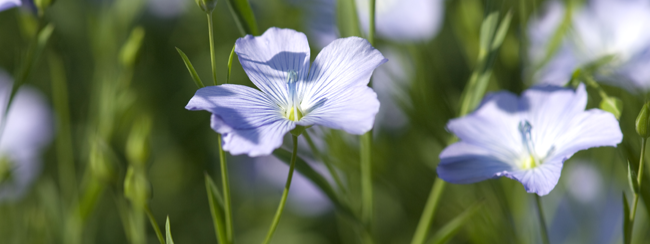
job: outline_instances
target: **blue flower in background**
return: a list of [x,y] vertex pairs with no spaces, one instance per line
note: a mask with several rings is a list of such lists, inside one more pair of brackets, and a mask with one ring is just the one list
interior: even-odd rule
[[[430,40],[437,34],[442,24],[444,13],[444,0],[376,0],[375,11],[376,27],[377,35],[383,38],[395,41],[415,41]],[[361,25],[365,33],[368,33],[369,23],[369,0],[356,0],[357,11]]]
[[335,129],[341,129],[352,134],[363,134],[371,129],[379,106],[376,94],[367,85],[374,69],[387,60],[364,39],[356,37],[337,39],[322,50],[310,68],[310,51],[306,36],[302,33],[288,29],[270,28],[262,36],[256,37],[249,35],[237,40],[235,50],[242,66],[250,79],[260,90],[245,86],[229,84],[200,88],[185,108],[189,110],[205,110],[212,113],[211,127],[217,132],[223,134],[223,149],[233,154],[247,154],[252,157],[270,154],[275,149],[281,146],[283,136],[298,125],[303,126],[320,125]]
[[437,169],[439,177],[448,182],[463,184],[504,176],[521,182],[528,193],[535,193],[541,196],[548,194],[558,182],[564,161],[580,150],[603,146],[615,146],[622,141],[622,134],[618,122],[613,115],[598,109],[585,110],[587,99],[586,87],[582,84],[575,90],[551,86],[530,88],[520,97],[508,92],[499,92],[488,95],[476,111],[464,117],[451,120],[448,124],[448,129],[462,140],[449,146],[440,154],[441,161]]
[[553,36],[560,26],[565,15],[566,6],[556,1],[550,2],[541,18],[531,20],[528,32],[530,43],[529,52],[533,65],[543,65],[534,75],[536,82],[545,84],[562,85],[569,81],[574,70],[604,59],[611,58],[611,61],[597,70],[596,77],[604,82],[624,88],[632,92],[636,92],[640,89],[646,91],[650,88],[650,70],[645,67],[650,66],[650,23],[650,2],[639,0],[592,0],[574,11],[570,23],[571,27],[567,31],[556,53],[544,64],[549,47],[552,43]]
[[[13,100],[0,141],[0,201],[18,199],[24,194],[39,174],[41,169],[40,154],[44,147],[48,144],[52,137],[53,131],[52,113],[43,96],[33,88],[24,85],[19,90]],[[11,79],[7,74],[0,70],[0,121],[5,114],[4,110],[11,90]]]
[[10,8],[21,6],[21,0],[0,0],[0,11],[3,11]]

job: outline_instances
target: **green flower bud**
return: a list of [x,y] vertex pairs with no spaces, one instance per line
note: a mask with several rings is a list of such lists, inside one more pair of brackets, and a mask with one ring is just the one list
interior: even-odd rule
[[197,4],[201,9],[203,11],[206,13],[210,14],[215,9],[217,2],[217,0],[195,0]]
[[648,138],[650,136],[649,131],[650,124],[650,120],[648,117],[650,116],[650,112],[649,103],[645,103],[643,106],[636,119],[635,125],[637,133],[644,138]]
[[609,97],[604,97],[601,101],[600,105],[600,109],[611,113],[615,116],[617,120],[620,119],[623,107],[623,102],[619,99],[615,97],[613,97],[607,96]]
[[125,197],[129,199],[135,207],[145,208],[148,201],[151,197],[151,187],[142,170],[138,170],[132,166],[130,166],[127,171],[124,182],[124,191]]
[[141,48],[142,44],[145,34],[144,27],[138,26],[133,29],[124,45],[122,47],[119,54],[121,64],[126,67],[133,67],[138,57],[139,51]]
[[135,121],[128,138],[126,145],[126,156],[130,164],[141,167],[144,167],[149,157],[149,137],[151,130],[151,121],[148,116],[144,116],[139,119]]

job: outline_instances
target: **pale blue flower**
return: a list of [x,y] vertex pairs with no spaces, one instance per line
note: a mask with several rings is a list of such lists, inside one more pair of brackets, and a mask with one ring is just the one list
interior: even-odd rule
[[[31,87],[23,85],[19,90],[13,100],[0,141],[0,181],[0,200],[13,200],[21,197],[37,177],[41,170],[40,154],[46,145],[50,142],[53,132],[52,113],[43,96],[36,90]],[[2,119],[11,88],[11,78],[4,72],[0,70],[0,120]]]
[[22,5],[21,0],[0,0],[0,11],[5,11],[3,10],[9,9],[14,7],[18,7]]
[[335,129],[340,129],[352,134],[363,134],[371,129],[379,106],[376,94],[367,85],[374,69],[387,60],[364,39],[356,37],[337,39],[322,50],[310,68],[310,51],[306,36],[302,33],[288,29],[270,28],[262,36],[256,37],[249,35],[237,40],[235,50],[242,66],[251,80],[260,90],[240,85],[230,84],[200,88],[185,108],[189,110],[205,110],[213,113],[211,127],[223,136],[223,149],[233,154],[247,154],[251,156],[267,155],[282,145],[282,137],[298,125],[305,126],[320,125]]
[[[650,71],[646,68],[650,63],[650,2],[639,0],[592,0],[574,11],[571,26],[564,38],[558,50],[544,66],[533,75],[537,83],[560,85],[567,84],[574,70],[607,58],[613,58],[609,63],[601,67],[595,75],[601,80],[634,92],[640,88],[647,91],[650,87]],[[554,1],[548,4],[541,18],[532,20],[528,32],[530,43],[529,52],[533,66],[542,63],[551,43],[552,38],[561,23],[567,8],[561,3]]]
[[520,97],[508,92],[499,92],[488,95],[476,111],[464,117],[451,120],[446,127],[461,140],[449,146],[440,154],[441,161],[437,169],[439,177],[448,182],[461,184],[472,183],[502,176],[517,180],[523,184],[527,192],[542,195],[548,194],[558,182],[564,161],[580,150],[603,146],[615,146],[622,141],[622,134],[616,119],[612,114],[598,109],[585,110],[587,99],[586,87],[582,84],[575,90],[551,86],[530,88]]
[[[377,35],[383,38],[395,41],[420,41],[432,39],[439,31],[442,24],[444,13],[444,0],[376,0],[375,7],[375,13],[376,29]],[[369,0],[356,0],[357,11],[362,28],[368,34],[369,22]]]

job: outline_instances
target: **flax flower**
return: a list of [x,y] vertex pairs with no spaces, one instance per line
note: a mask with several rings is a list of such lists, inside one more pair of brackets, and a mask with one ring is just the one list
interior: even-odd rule
[[367,85],[374,69],[387,60],[364,39],[356,37],[337,39],[323,49],[310,67],[310,51],[306,36],[302,33],[288,29],[270,28],[262,36],[256,37],[249,35],[237,40],[235,50],[242,66],[250,79],[260,90],[245,86],[229,84],[200,88],[185,108],[189,110],[205,110],[212,113],[211,127],[217,132],[223,134],[223,149],[233,154],[245,154],[252,156],[268,155],[282,144],[282,137],[297,126],[305,126],[320,125],[334,129],[340,129],[352,134],[363,134],[371,129],[379,106],[376,94]]
[[0,0],[0,11],[2,11],[11,8],[21,6],[21,0]]
[[[42,150],[52,138],[52,115],[50,110],[41,94],[29,86],[22,86],[16,95],[9,111],[4,130],[0,139],[0,200],[11,200],[21,197],[39,174],[41,167],[39,156]],[[4,112],[11,88],[10,77],[4,73],[0,71],[0,121],[5,114]]]
[[561,85],[566,83],[575,69],[591,65],[595,63],[602,63],[594,75],[600,80],[626,89],[633,92],[640,90],[647,91],[650,87],[650,71],[646,68],[650,63],[650,21],[650,2],[639,0],[591,0],[574,11],[570,23],[557,51],[547,62],[544,61],[554,35],[560,26],[565,15],[566,7],[557,1],[550,2],[541,18],[532,21],[528,31],[531,44],[529,52],[534,65],[544,65],[534,75],[538,83]]
[[462,184],[475,182],[504,176],[521,182],[528,193],[535,193],[541,196],[548,194],[558,182],[564,161],[580,150],[603,146],[615,146],[622,141],[622,134],[617,121],[613,115],[598,109],[585,110],[587,99],[586,87],[582,84],[575,90],[551,86],[530,88],[520,97],[508,92],[499,92],[488,95],[476,111],[464,117],[451,120],[447,128],[461,140],[447,147],[440,155],[441,161],[437,169],[439,177],[448,182]]

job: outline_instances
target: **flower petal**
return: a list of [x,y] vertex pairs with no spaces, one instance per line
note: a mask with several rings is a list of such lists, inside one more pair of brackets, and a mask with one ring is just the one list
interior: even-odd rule
[[222,135],[223,143],[223,149],[234,155],[246,154],[251,157],[264,156],[269,155],[276,149],[282,145],[283,137],[286,133],[295,128],[295,123],[288,120],[277,120],[271,123],[260,126],[247,129],[237,129],[232,127],[226,123],[217,115],[213,114],[211,118],[211,128]]
[[300,92],[303,98],[301,104],[305,117],[300,121],[301,125],[319,124],[336,129],[342,129],[353,134],[361,134],[371,129],[374,121],[374,117],[378,110],[379,106],[376,95],[367,85],[374,70],[378,66],[387,61],[379,51],[375,49],[364,39],[357,37],[350,37],[336,40],[322,50],[315,60],[308,78]]
[[500,177],[508,172],[514,170],[512,166],[500,160],[496,157],[487,149],[461,141],[448,146],[440,155],[441,161],[437,168],[438,177],[450,183],[463,184],[473,183],[488,179]]
[[505,162],[513,162],[518,159],[523,152],[522,139],[521,135],[517,129],[521,120],[519,113],[518,100],[517,96],[508,92],[489,93],[476,111],[464,117],[453,119],[448,123],[446,128],[462,140],[467,143],[480,146],[488,150],[492,151],[494,156]]
[[283,120],[279,107],[265,94],[255,89],[241,85],[226,84],[218,86],[210,86],[199,89],[186,106],[187,110],[205,110],[218,115],[225,123],[234,128],[239,129],[249,129],[272,123],[278,120]]
[[340,91],[322,99],[320,104],[315,106],[315,108],[302,118],[297,124],[306,126],[315,124],[325,126],[334,129],[340,129],[352,134],[360,135],[372,129],[373,124],[380,105],[375,92],[370,88],[366,86],[357,86]]
[[298,76],[298,80],[304,80],[307,76],[309,70],[310,50],[306,36],[302,33],[289,29],[281,29],[273,27],[267,30],[262,36],[255,37],[250,35],[237,39],[235,50],[242,66],[250,79],[258,88],[271,97],[273,101],[280,105],[285,106],[288,104],[288,94],[286,84],[287,78],[290,70],[296,72]]
[[[444,0],[402,0],[400,1],[377,1],[376,6],[376,30],[378,35],[384,38],[396,41],[412,41],[429,40],[439,32],[444,16]],[[356,4],[358,11],[359,19],[365,33],[368,33],[369,19],[369,1],[365,0],[357,0]]]
[[570,129],[566,131],[554,141],[555,147],[561,149],[554,153],[556,158],[567,158],[579,151],[594,147],[610,146],[614,147],[622,141],[623,135],[616,119],[613,114],[597,109],[593,109],[579,113],[567,123]]
[[21,0],[0,0],[0,11],[3,11],[10,8],[21,6]]
[[529,170],[523,170],[506,173],[504,176],[521,182],[528,193],[535,193],[541,196],[547,195],[558,183],[565,158],[559,159],[546,161],[541,165]]

